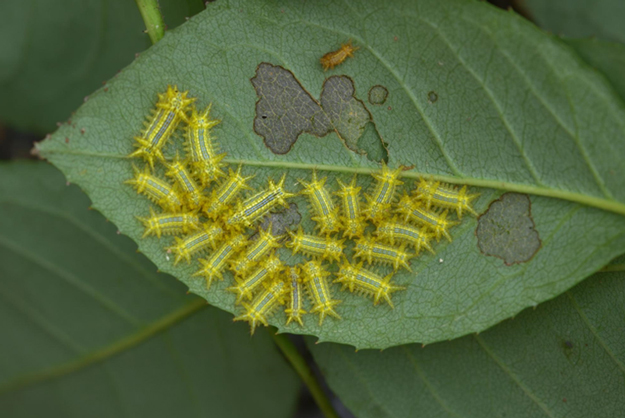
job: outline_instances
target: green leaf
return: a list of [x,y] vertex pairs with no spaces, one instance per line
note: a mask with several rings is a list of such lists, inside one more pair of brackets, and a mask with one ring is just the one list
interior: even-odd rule
[[523,0],[521,5],[528,10],[530,15],[541,27],[558,35],[580,38],[585,37],[596,37],[603,40],[625,43],[625,29],[622,24],[625,17],[625,4],[620,0]]
[[115,233],[116,229],[99,214],[88,210],[89,201],[75,186],[67,187],[58,171],[42,163],[0,165],[0,331],[0,415],[14,417],[212,416],[225,417],[290,417],[298,394],[297,379],[275,348],[269,335],[263,333],[251,341],[245,324],[232,324],[230,315],[208,306],[201,298],[184,294],[184,287],[173,278],[156,272],[155,267],[144,256],[134,253],[135,246],[132,241]]
[[[223,120],[213,130],[232,167],[242,163],[244,175],[256,174],[252,184],[256,191],[286,172],[288,190],[299,191],[298,179],[310,180],[313,167],[336,190],[335,177],[348,183],[356,172],[365,191],[372,182],[367,174],[379,170],[379,163],[345,145],[360,147],[358,132],[368,139],[366,149],[373,149],[371,138],[378,138],[391,167],[409,167],[403,174],[408,190],[419,175],[483,188],[474,208],[481,214],[507,190],[531,195],[501,200],[500,211],[477,239],[477,220],[468,216],[452,230],[453,242],[435,244],[436,256],[425,254],[412,261],[413,272],[401,271],[392,280],[408,290],[393,294],[395,309],[334,288],[341,320],[327,319],[321,328],[313,315],[305,316],[305,326],[287,325],[281,311],[269,321],[283,331],[316,335],[323,341],[343,342],[362,348],[382,348],[404,343],[440,341],[483,330],[527,307],[555,297],[609,262],[625,245],[625,113],[621,102],[601,75],[585,65],[570,49],[519,17],[479,2],[453,1],[399,1],[383,7],[373,0],[352,8],[337,0],[318,3],[217,1],[148,50],[77,111],[71,126],[64,126],[39,147],[41,154],[63,170],[68,180],[81,186],[99,209],[139,246],[161,270],[173,274],[216,307],[239,313],[233,294],[224,291],[231,283],[231,276],[207,289],[202,281],[191,277],[199,263],[173,265],[164,249],[173,239],[140,238],[143,231],[135,216],[146,216],[150,204],[122,182],[133,176],[128,156],[157,95],[170,83],[189,90],[201,108],[213,103],[212,116]],[[351,39],[360,49],[342,65],[324,73],[318,58]],[[341,102],[354,111],[353,125],[336,124],[338,132],[319,137],[329,122],[345,122]],[[313,230],[306,197],[293,198],[305,229]],[[368,90],[377,85],[388,90],[388,97],[369,102]],[[290,264],[301,260],[282,249],[281,257]],[[254,131],[256,104],[269,113],[260,115]],[[324,83],[333,85],[332,96],[321,95]],[[363,129],[362,106],[372,117]],[[517,251],[517,234],[522,232],[523,247]],[[505,258],[499,251],[494,243],[505,243]],[[524,234],[521,224],[537,232]],[[293,103],[279,103],[285,97],[292,97]],[[255,86],[265,95],[259,100]],[[350,81],[356,89],[351,97]]]
[[[134,1],[118,1],[85,0],[78,2],[63,0],[49,1],[8,1],[0,3],[0,15],[4,18],[0,33],[0,89],[2,96],[0,103],[0,120],[17,128],[41,133],[53,131],[57,122],[68,120],[71,112],[77,108],[91,92],[101,86],[102,82],[114,76],[116,72],[129,63],[150,44],[140,14]],[[201,1],[161,0],[165,21],[172,28],[183,22],[185,17],[197,13],[202,5]]]
[[566,39],[565,37],[564,41],[568,44],[587,62],[605,75],[607,79],[624,102],[625,102],[625,65],[625,45],[617,42],[609,42],[596,39]]
[[554,300],[527,311],[481,334],[423,347],[415,344],[392,348],[383,352],[368,350],[356,352],[351,348],[337,344],[314,344],[311,338],[308,345],[330,386],[352,412],[359,418],[424,416],[432,418],[445,417],[568,417],[619,417],[625,407],[625,336],[623,329],[625,310],[625,265],[620,264],[618,272],[597,274]]

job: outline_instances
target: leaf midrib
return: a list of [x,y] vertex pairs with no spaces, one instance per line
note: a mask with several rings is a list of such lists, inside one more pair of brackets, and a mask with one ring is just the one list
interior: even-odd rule
[[[611,200],[599,197],[585,195],[578,193],[533,185],[519,184],[497,180],[472,178],[468,177],[457,177],[423,172],[414,170],[403,172],[402,177],[412,179],[426,178],[452,184],[474,186],[535,195],[559,199],[573,202],[615,213],[625,216],[625,204],[615,200]],[[356,174],[371,174],[379,171],[379,168],[367,167],[350,167],[334,165],[304,163],[284,161],[260,161],[240,159],[226,158],[222,161],[231,164],[238,165],[288,169],[311,170],[315,169],[323,171]],[[41,152],[45,157],[54,154],[78,155],[102,158],[121,159],[127,159],[127,155],[115,154],[101,154],[90,152],[70,150],[49,150]]]
[[[465,177],[458,169],[445,151],[443,142],[423,113],[410,89],[404,86],[404,90],[411,99],[415,107],[436,139],[441,152],[455,176],[431,174],[412,170],[404,173],[403,177],[410,178],[424,177],[453,184],[464,184],[472,186],[489,188],[561,199],[593,207],[625,216],[625,204],[612,198],[610,191],[606,189],[603,180],[589,162],[589,169],[606,197],[589,196],[579,193],[551,188],[538,184],[520,184],[496,180]],[[301,163],[236,159],[226,159],[224,161],[235,164],[263,167],[287,168],[309,170],[314,168],[327,171],[351,173],[356,174],[370,174],[378,170],[371,168],[342,167],[333,165],[305,164]],[[524,74],[522,74],[532,92],[550,112],[556,123],[566,131],[578,145],[578,149],[584,154],[580,148],[574,134],[552,110],[537,93],[532,85]],[[364,41],[355,34],[327,27],[318,23],[300,19],[297,23],[318,27],[328,31],[342,34],[356,40]],[[101,157],[124,158],[126,156],[115,154],[99,154],[77,151],[63,151],[59,153]],[[394,71],[378,52],[369,47],[367,49],[384,65],[388,68],[390,73],[402,84],[398,74]],[[255,147],[256,143],[252,139],[249,133],[238,123],[238,127]],[[421,17],[416,16],[423,23],[437,29],[435,25]],[[451,48],[448,40],[438,31],[438,37]],[[458,57],[462,65],[476,77],[471,68]],[[510,61],[505,50],[495,47]],[[478,79],[484,88],[488,91],[482,80]],[[475,25],[475,22],[467,20],[467,22]],[[587,162],[589,157],[584,155]],[[281,58],[279,53],[275,54]]]

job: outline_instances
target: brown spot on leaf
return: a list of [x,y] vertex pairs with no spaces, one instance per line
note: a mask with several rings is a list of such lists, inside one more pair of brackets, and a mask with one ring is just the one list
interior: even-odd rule
[[380,85],[375,85],[369,90],[368,97],[369,103],[376,105],[380,105],[384,104],[387,99],[388,95],[388,91],[384,86]]
[[531,204],[528,196],[524,194],[507,193],[492,203],[487,211],[479,217],[476,233],[479,248],[483,254],[497,257],[503,259],[506,265],[511,265],[529,261],[540,248],[541,242],[531,215]]
[[345,76],[331,76],[324,83],[321,95],[321,106],[330,119],[336,132],[343,140],[346,146],[353,151],[359,152],[358,140],[364,132],[366,124],[371,120],[371,116],[363,102],[355,97],[355,88],[352,80]]
[[303,132],[318,136],[325,136],[331,130],[331,123],[318,104],[295,78],[291,72],[280,66],[275,66],[268,63],[261,63],[257,68],[255,76],[251,80],[259,99],[256,105],[256,116],[254,120],[254,129],[256,133],[263,137],[267,147],[276,154],[286,154]]
[[294,226],[300,223],[301,219],[301,214],[299,213],[297,205],[295,203],[291,203],[289,207],[279,212],[267,214],[260,225],[260,229],[267,230],[271,224],[271,231],[273,235],[277,236],[285,234],[286,230],[290,230]]
[[[291,72],[282,67],[262,62],[257,68],[255,76],[251,80],[259,99],[256,104],[256,115],[254,121],[254,131],[264,138],[265,145],[275,154],[287,154],[303,132],[319,137],[323,137],[334,130],[347,148],[357,153],[366,153],[369,158],[379,162],[387,155],[383,153],[372,157],[359,141],[364,135],[367,124],[371,122],[371,116],[364,103],[356,97],[354,83],[348,76],[332,76],[325,80],[318,103],[303,87]],[[382,139],[375,148],[384,147]]]

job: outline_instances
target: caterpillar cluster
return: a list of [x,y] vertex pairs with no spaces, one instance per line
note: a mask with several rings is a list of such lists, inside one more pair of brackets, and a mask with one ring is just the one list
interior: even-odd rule
[[[452,208],[460,220],[464,212],[475,213],[470,204],[477,194],[468,194],[466,185],[459,190],[439,182],[421,179],[412,193],[397,197],[402,169],[392,170],[384,164],[381,171],[373,174],[375,185],[362,201],[356,175],[348,185],[337,179],[338,191],[331,192],[326,178],[319,179],[313,170],[312,181],[300,180],[301,190],[294,192],[285,189],[285,175],[277,182],[270,180],[264,189],[254,192],[248,183],[253,176],[243,176],[240,166],[234,170],[223,162],[224,156],[209,130],[221,121],[209,119],[210,106],[200,113],[193,104],[195,99],[169,85],[167,91],[161,94],[140,135],[135,137],[136,149],[128,157],[146,160],[145,169],[134,168],[134,177],[126,182],[161,208],[158,213],[151,207],[149,217],[138,217],[146,229],[142,237],[175,235],[173,244],[165,248],[173,257],[173,263],[198,261],[199,268],[192,276],[204,279],[208,289],[215,280],[224,280],[224,271],[230,271],[235,281],[227,290],[235,295],[237,304],[242,306],[244,312],[234,319],[249,321],[252,332],[259,324],[268,325],[267,318],[283,305],[288,324],[294,322],[303,327],[303,316],[308,313],[319,315],[320,326],[327,315],[341,319],[335,308],[341,301],[333,298],[332,283],[341,283],[342,289],[372,297],[374,305],[384,301],[393,308],[391,294],[405,288],[392,283],[393,272],[382,277],[375,269],[374,264],[386,264],[396,271],[400,269],[411,270],[410,260],[425,250],[434,253],[433,242],[445,238],[451,241],[450,228],[459,223],[446,217]],[[250,234],[267,214],[281,207],[287,207],[287,201],[298,195],[306,196],[311,205],[317,233],[305,233],[302,228],[277,237],[269,227]],[[185,157],[177,156],[169,161],[164,158],[163,149],[182,123],[184,125]],[[296,254],[302,254],[308,260],[295,266],[285,265],[276,251],[284,245]],[[156,174],[155,163],[163,165],[166,179]],[[305,306],[304,288],[308,293],[312,306]],[[330,270],[337,270],[333,281],[329,281]],[[242,198],[243,191],[250,191],[249,197]],[[338,268],[329,268],[331,264],[338,264]]]

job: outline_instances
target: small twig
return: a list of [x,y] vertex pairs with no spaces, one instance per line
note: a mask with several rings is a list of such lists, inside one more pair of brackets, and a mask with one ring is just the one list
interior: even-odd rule
[[275,328],[271,327],[269,332],[273,339],[293,368],[303,381],[308,388],[315,401],[326,418],[340,418],[334,409],[329,399],[326,395],[320,383],[316,378],[312,371],[307,364],[305,360],[300,354],[297,349],[287,336],[283,334],[277,334]]
[[157,43],[164,35],[164,22],[157,0],[135,0],[143,19],[147,29],[147,32],[153,44]]

